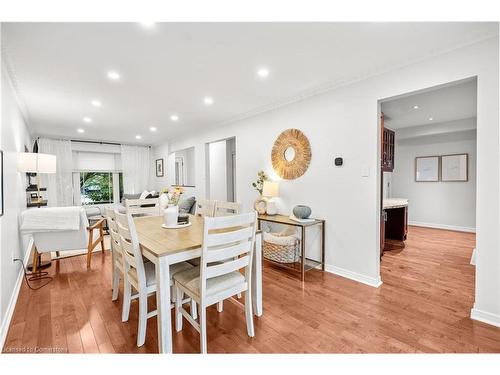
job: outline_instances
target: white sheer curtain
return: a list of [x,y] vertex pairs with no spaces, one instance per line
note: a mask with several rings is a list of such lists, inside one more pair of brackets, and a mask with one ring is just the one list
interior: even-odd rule
[[150,152],[149,147],[141,146],[135,146],[121,145],[121,158],[123,178],[123,186],[125,194],[133,194],[140,193],[148,189],[150,170]]
[[44,153],[51,154],[56,156],[56,174],[40,174],[42,186],[47,186],[48,206],[72,206],[73,204],[72,157],[71,141],[67,140],[58,140],[43,138],[39,138],[38,143],[40,153]]

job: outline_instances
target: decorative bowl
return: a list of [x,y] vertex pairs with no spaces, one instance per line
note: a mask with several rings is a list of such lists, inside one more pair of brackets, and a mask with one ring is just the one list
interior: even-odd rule
[[303,205],[298,205],[293,208],[293,214],[296,218],[301,219],[306,219],[311,215],[311,211],[312,212],[310,207]]

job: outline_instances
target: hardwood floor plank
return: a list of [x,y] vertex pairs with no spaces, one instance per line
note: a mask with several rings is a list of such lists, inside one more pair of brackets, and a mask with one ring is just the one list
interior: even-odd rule
[[[470,310],[474,301],[475,268],[469,264],[472,250],[475,246],[474,234],[414,227],[410,227],[406,249],[385,252],[381,264],[382,287],[374,288],[332,274],[315,271],[308,272],[304,288],[295,276],[265,263],[263,274],[263,296],[264,316],[254,319],[256,337],[247,337],[244,311],[239,304],[226,300],[223,313],[218,313],[213,306],[208,309],[208,350],[212,353],[397,353],[500,352],[500,329],[470,319]],[[92,270],[86,270],[85,255],[59,260],[49,270],[55,281],[38,291],[30,290],[23,284],[3,351],[39,347],[60,348],[71,353],[157,353],[156,317],[148,320],[145,346],[136,348],[138,311],[137,300],[132,303],[129,322],[121,322],[122,286],[118,301],[111,301],[111,254],[107,250],[103,256],[99,251],[93,255]],[[199,353],[199,335],[186,321],[183,330],[173,334],[173,347],[175,353]],[[155,297],[149,297],[148,304],[150,310],[155,309]]]

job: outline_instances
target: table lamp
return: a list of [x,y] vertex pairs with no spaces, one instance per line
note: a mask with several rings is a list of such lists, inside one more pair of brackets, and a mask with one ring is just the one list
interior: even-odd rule
[[32,173],[36,173],[37,189],[39,202],[38,203],[38,207],[40,207],[40,180],[39,173],[56,173],[56,157],[55,155],[39,153],[29,153],[25,152],[23,153],[19,153],[18,158],[18,166],[17,168],[19,172]]
[[279,195],[279,186],[278,182],[266,181],[264,181],[263,186],[263,190],[262,194],[264,198],[266,198],[267,202],[267,206],[266,213],[269,215],[276,215],[277,213],[277,209],[276,204],[273,198],[278,197]]
[[[55,155],[39,153],[29,153],[25,152],[18,154],[18,163],[17,168],[19,172],[32,173],[36,173],[36,178],[38,202],[38,207],[39,209],[42,202],[40,194],[40,173],[56,173],[56,157]],[[52,262],[42,262],[41,255],[40,253],[38,256],[38,266],[40,270],[50,266]],[[39,273],[38,279],[42,279],[47,275],[44,273]],[[34,269],[32,264],[27,267],[29,269]]]

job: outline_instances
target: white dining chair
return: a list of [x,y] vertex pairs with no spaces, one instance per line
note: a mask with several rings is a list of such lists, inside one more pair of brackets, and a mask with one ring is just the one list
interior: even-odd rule
[[[156,282],[155,265],[151,262],[144,262],[140,247],[134,222],[131,214],[121,214],[115,210],[115,215],[123,256],[125,261],[124,266],[124,297],[122,311],[122,322],[128,321],[131,302],[132,299],[138,298],[139,302],[139,318],[137,342],[137,346],[142,346],[145,341],[147,323],[147,319],[157,315],[157,310],[147,312],[147,297],[155,293],[157,287]],[[179,272],[192,268],[194,267],[186,262],[180,262],[170,266],[170,272],[172,276]],[[196,306],[193,301],[191,311],[196,315]],[[132,294],[132,287],[136,290],[137,294]],[[173,285],[173,279],[171,278],[170,282],[171,288]],[[190,300],[180,301],[181,304]],[[170,307],[175,307],[172,303]]]
[[[207,353],[207,330],[206,309],[210,306],[240,293],[245,293],[245,311],[248,336],[253,337],[254,333],[251,294],[251,268],[254,249],[256,230],[256,211],[238,215],[219,217],[204,217],[204,223],[202,253],[200,267],[198,267],[174,274],[174,281],[176,289],[176,303],[175,307],[176,319],[176,331],[182,330],[182,316],[200,333],[201,353]],[[185,294],[198,304],[198,310],[199,322],[183,308],[182,303]],[[245,270],[244,274],[240,273],[241,268]]]
[[111,207],[105,207],[105,216],[109,233],[111,238],[112,266],[112,301],[117,300],[118,296],[119,289],[119,285],[121,278],[123,281],[124,267],[124,261],[122,249],[120,240],[120,236],[118,232],[118,227],[116,222],[115,209]]
[[214,215],[216,217],[221,216],[225,216],[239,214],[241,211],[241,204],[236,202],[216,201],[215,200]]
[[[219,201],[215,201],[214,214],[215,217],[225,216],[239,214],[242,207],[240,203],[235,202]],[[223,311],[223,301],[218,303],[217,308],[218,311],[221,312]],[[238,299],[241,299],[242,296],[240,292],[237,296]]]
[[205,216],[212,217],[214,216],[215,202],[216,201],[210,200],[197,200],[196,202],[196,206],[195,215],[205,217]]
[[[215,208],[215,201],[211,200],[205,200],[201,199],[203,200],[197,200],[195,204],[195,215],[197,216],[206,217],[204,216],[212,217],[214,216]],[[200,264],[200,258],[195,258],[187,261],[194,266],[199,266]]]
[[147,199],[126,199],[125,202],[126,209],[126,213],[135,216],[141,215],[142,216],[160,216],[160,211],[159,198],[149,198]]

